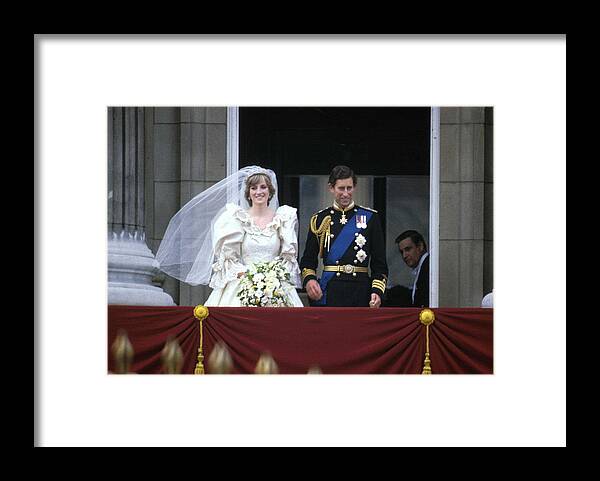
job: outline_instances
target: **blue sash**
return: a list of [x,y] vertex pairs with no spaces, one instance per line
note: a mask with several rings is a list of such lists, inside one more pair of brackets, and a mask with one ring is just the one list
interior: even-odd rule
[[[336,239],[331,246],[328,254],[324,260],[324,265],[334,265],[343,256],[355,239],[355,234],[362,230],[356,226],[356,219],[358,215],[366,215],[366,224],[370,219],[373,212],[360,209],[358,209],[355,216],[343,228]],[[320,306],[326,305],[327,291],[327,285],[336,273],[332,272],[323,271],[322,275],[319,282],[323,295],[319,301],[314,301],[313,304]]]

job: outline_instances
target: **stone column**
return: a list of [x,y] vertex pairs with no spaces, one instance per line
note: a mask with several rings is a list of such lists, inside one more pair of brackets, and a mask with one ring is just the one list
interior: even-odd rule
[[146,243],[144,216],[144,108],[126,107],[110,107],[108,111],[108,304],[141,305],[174,305],[172,298],[159,287],[152,284],[152,280],[158,271],[158,264]]
[[491,234],[492,220],[492,181],[491,122],[485,115],[492,110],[484,107],[440,108],[440,261],[439,307],[479,307],[483,297],[489,290],[493,275]]
[[485,149],[484,180],[484,254],[483,293],[486,294],[492,292],[494,286],[493,277],[493,176],[493,107],[485,107]]
[[[147,242],[153,252],[157,251],[169,222],[173,215],[194,196],[226,177],[227,147],[227,109],[223,107],[155,107],[146,109],[146,175],[147,183],[146,196],[147,206],[146,213],[148,238]],[[171,277],[163,275],[163,287],[176,301],[177,305],[196,305],[205,302],[212,290],[206,286],[190,286]]]

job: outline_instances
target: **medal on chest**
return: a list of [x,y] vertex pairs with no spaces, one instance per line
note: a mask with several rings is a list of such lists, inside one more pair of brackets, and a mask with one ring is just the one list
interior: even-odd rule
[[367,225],[366,220],[367,215],[356,215],[356,227],[359,228],[366,229]]

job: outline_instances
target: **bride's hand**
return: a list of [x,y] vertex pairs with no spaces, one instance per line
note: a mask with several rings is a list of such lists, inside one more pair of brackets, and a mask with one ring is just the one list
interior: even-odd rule
[[245,275],[245,272],[239,272],[237,275],[237,277],[238,279]]

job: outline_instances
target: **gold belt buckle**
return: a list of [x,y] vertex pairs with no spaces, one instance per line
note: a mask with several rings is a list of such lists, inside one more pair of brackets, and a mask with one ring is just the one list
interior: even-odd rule
[[350,274],[354,272],[354,266],[349,264],[343,266],[343,272],[347,274]]

